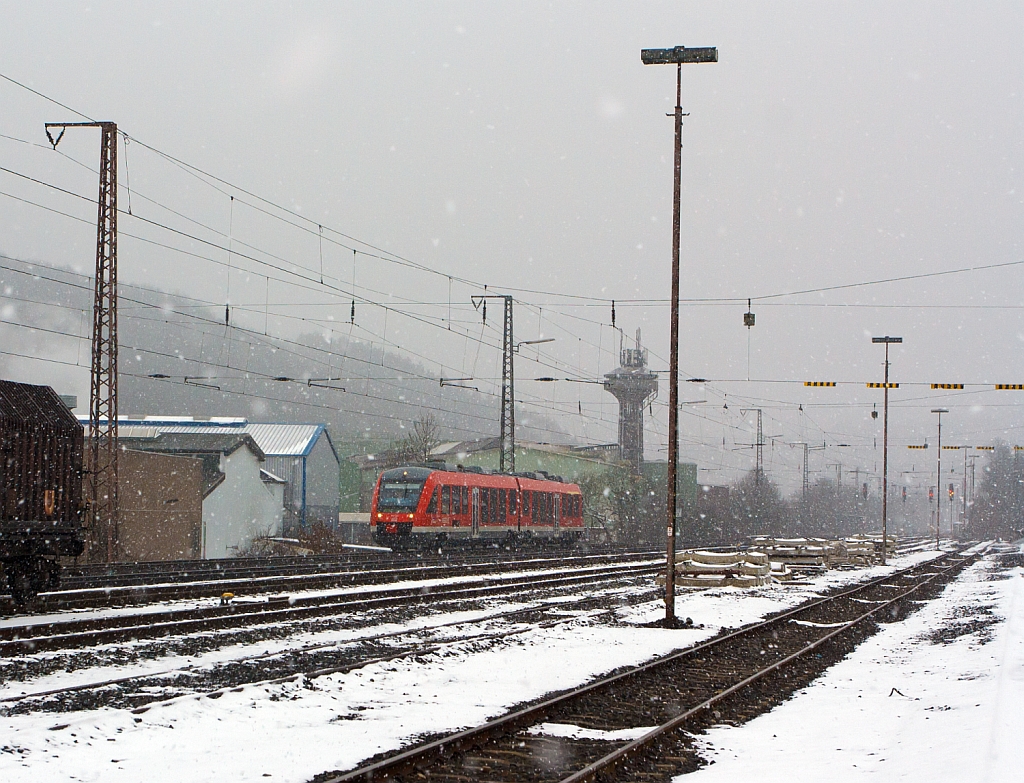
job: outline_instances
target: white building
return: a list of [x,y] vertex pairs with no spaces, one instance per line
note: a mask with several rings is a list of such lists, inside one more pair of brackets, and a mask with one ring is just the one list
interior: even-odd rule
[[163,434],[206,436],[245,434],[251,436],[266,458],[263,469],[283,481],[283,535],[294,535],[318,522],[334,529],[338,523],[339,505],[340,460],[324,424],[299,424],[250,422],[243,418],[212,418],[208,420],[196,420],[190,417],[170,417],[148,416],[142,419],[120,419],[119,426],[141,426],[150,427]]
[[266,456],[251,435],[240,432],[224,434],[166,433],[152,427],[127,426],[119,423],[119,440],[125,448],[198,458],[202,463],[203,480],[201,557],[211,559],[233,557],[243,550],[259,535],[281,535],[284,513],[284,480],[264,468]]

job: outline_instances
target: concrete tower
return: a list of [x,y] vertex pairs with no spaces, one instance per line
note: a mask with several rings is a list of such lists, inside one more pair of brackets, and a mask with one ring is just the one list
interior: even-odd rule
[[621,460],[627,463],[635,474],[641,474],[644,450],[643,437],[643,408],[658,393],[657,375],[647,369],[647,351],[641,346],[641,333],[638,327],[636,334],[636,348],[620,348],[620,367],[605,376],[604,388],[618,399],[620,407],[618,444]]

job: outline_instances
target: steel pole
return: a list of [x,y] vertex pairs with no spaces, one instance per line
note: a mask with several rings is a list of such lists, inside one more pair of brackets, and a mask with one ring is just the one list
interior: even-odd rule
[[961,527],[962,535],[965,530],[967,523],[967,473],[968,447],[964,445],[964,470],[962,486],[962,506]]
[[885,342],[884,388],[883,421],[883,467],[882,490],[882,531],[883,535],[882,548],[882,564],[886,565],[887,535],[887,431],[889,384],[889,362],[888,357],[889,343]]
[[667,539],[666,562],[665,627],[675,627],[675,610],[674,601],[677,486],[678,438],[678,377],[680,241],[682,119],[681,94],[681,63],[677,63],[677,98],[674,117],[675,135],[674,167],[673,227],[670,319],[669,398],[668,464],[667,469]]
[[938,413],[938,437],[937,460],[936,510],[936,548],[938,549],[940,545],[941,507],[941,443],[941,412]]

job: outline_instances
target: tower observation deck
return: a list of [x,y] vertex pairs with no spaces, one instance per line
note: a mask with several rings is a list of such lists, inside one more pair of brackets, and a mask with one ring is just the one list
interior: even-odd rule
[[629,465],[631,470],[637,474],[641,473],[644,452],[643,435],[643,408],[658,393],[658,376],[647,368],[647,350],[642,348],[640,328],[636,333],[636,348],[620,347],[620,367],[605,376],[604,388],[615,396],[619,402],[618,444],[621,460]]

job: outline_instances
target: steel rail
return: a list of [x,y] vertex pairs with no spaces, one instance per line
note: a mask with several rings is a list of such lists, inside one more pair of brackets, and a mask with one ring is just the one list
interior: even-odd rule
[[408,773],[417,774],[416,767],[448,756],[452,756],[481,743],[488,735],[503,736],[525,728],[573,700],[666,666],[687,657],[768,628],[825,605],[864,592],[891,580],[901,578],[923,568],[935,567],[936,562],[950,556],[949,552],[938,557],[855,586],[847,590],[806,603],[761,621],[638,666],[624,672],[601,679],[498,718],[481,725],[460,731],[398,753],[392,756],[329,778],[322,779],[319,783],[343,783],[347,781],[385,779]]
[[[522,548],[513,550],[489,547],[485,549],[446,551],[429,550],[417,551],[353,551],[330,555],[319,555],[116,563],[99,565],[93,564],[65,567],[62,579],[62,590],[93,589],[103,587],[123,587],[202,579],[212,580],[309,573],[355,568],[367,565],[382,567],[399,567],[423,565],[451,565],[480,562],[516,562],[534,559],[557,559],[549,547]],[[638,554],[619,547],[595,548],[588,551],[574,550],[562,553],[578,557]]]
[[[431,601],[472,599],[505,593],[522,588],[546,588],[605,581],[654,573],[661,566],[656,562],[647,564],[625,564],[597,567],[581,571],[578,566],[567,571],[558,571],[502,580],[497,585],[493,578],[482,577],[474,584],[423,586],[377,591],[373,593],[300,597],[292,600],[286,608],[281,606],[287,599],[277,602],[244,603],[169,612],[0,628],[6,639],[0,642],[0,655],[35,652],[208,630],[300,620],[313,617]],[[55,626],[61,633],[12,637],[16,633],[53,631]]]
[[[361,637],[357,637],[223,660],[201,665],[193,664],[93,682],[0,698],[0,704],[12,704],[55,696],[108,688],[134,682],[187,675],[218,667],[284,657],[290,655],[305,655],[323,650],[415,636],[464,625],[477,625],[498,620],[507,620],[594,601],[593,596],[572,601],[542,601],[524,608],[486,614],[466,619],[453,620]],[[621,607],[614,606],[585,615],[560,617],[504,632],[484,633],[435,641],[430,646],[398,651],[389,655],[379,656],[340,665],[295,672],[290,675],[220,687],[213,690],[157,699],[132,709],[132,713],[139,714],[156,704],[163,704],[179,699],[198,698],[256,686],[293,682],[301,677],[308,680],[413,655],[417,656],[437,651],[445,647],[485,639],[501,639],[544,627],[606,615]]]
[[353,569],[309,574],[219,579],[200,578],[190,583],[101,588],[43,594],[37,600],[37,613],[151,603],[162,601],[218,597],[225,592],[248,593],[364,586],[416,579],[446,578],[452,576],[469,576],[505,571],[520,571],[553,565],[561,567],[570,562],[586,565],[636,562],[644,558],[659,557],[658,553],[632,553],[625,554],[569,556],[506,560],[489,558],[482,561],[426,564],[412,563],[389,567]]

